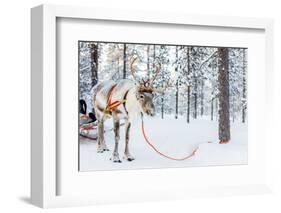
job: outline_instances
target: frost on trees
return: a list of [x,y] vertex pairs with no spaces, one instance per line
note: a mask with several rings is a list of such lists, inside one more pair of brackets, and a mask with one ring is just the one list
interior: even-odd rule
[[153,87],[164,87],[169,80],[169,86],[163,94],[156,94],[155,100],[156,110],[159,117],[163,119],[169,118],[179,119],[184,118],[187,125],[198,119],[205,119],[221,123],[221,128],[220,140],[229,140],[230,136],[228,129],[232,122],[247,123],[247,49],[243,48],[225,48],[196,46],[152,44],[111,43],[99,42],[85,42],[79,41],[79,80],[80,98],[85,99],[89,106],[88,109],[91,110],[91,88],[97,83],[102,81],[111,79],[117,81],[126,78],[133,80],[129,66],[129,61],[136,56],[138,59],[135,64],[136,74],[139,79],[147,79],[153,77],[156,73],[156,66],[161,65],[160,74],[153,83]]
[[91,62],[91,54],[90,43],[86,42],[79,42],[79,91],[80,89],[79,97],[80,99],[84,99],[89,107],[88,106],[88,110],[91,106],[91,96],[90,91],[92,87],[92,81]]

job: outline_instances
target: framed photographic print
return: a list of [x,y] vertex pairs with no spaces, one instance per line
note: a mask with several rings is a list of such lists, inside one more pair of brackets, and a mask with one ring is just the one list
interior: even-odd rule
[[[193,46],[166,44],[151,44],[110,42],[78,41],[79,75],[79,111],[80,115],[79,160],[79,171],[157,168],[192,166],[247,164],[247,73],[247,47],[227,47]],[[141,121],[137,120],[138,115],[142,119],[148,116],[142,124],[147,128],[141,126]],[[119,149],[122,150],[123,160],[119,155]],[[229,144],[224,147],[220,144]]]
[[135,202],[145,200],[175,199],[186,197],[262,193],[270,191],[270,161],[264,150],[270,150],[269,138],[272,124],[268,115],[273,104],[270,92],[273,77],[272,52],[272,20],[266,19],[205,16],[193,16],[185,14],[165,14],[160,12],[130,11],[118,11],[92,8],[43,5],[32,9],[32,128],[31,197],[34,204],[43,207],[65,206],[120,202]]

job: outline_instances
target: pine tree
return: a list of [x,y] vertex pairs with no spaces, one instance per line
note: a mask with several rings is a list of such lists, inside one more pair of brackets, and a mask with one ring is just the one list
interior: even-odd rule
[[191,81],[190,76],[190,47],[187,47],[187,72],[188,80],[187,84],[188,82],[187,91],[187,123],[191,122],[190,121],[190,98],[191,84],[190,79]]
[[[176,81],[176,92],[175,99],[176,97],[175,104],[175,119],[178,119],[178,113],[179,97],[179,77],[177,77],[178,79]],[[175,71],[178,75],[179,62],[178,49],[178,48],[176,45],[176,60]]]
[[92,87],[96,85],[98,82],[98,44],[96,43],[91,43],[90,46],[90,57],[91,71],[91,75]]
[[126,76],[126,70],[127,56],[127,44],[126,43],[122,44],[124,45],[123,48],[123,79],[126,79],[127,74]]
[[246,117],[246,109],[247,105],[246,100],[246,51],[247,50],[243,49],[243,65],[242,67],[243,71],[242,75],[243,75],[242,79],[243,83],[242,81],[243,86],[242,97],[242,122],[245,123]]
[[228,143],[230,139],[230,128],[229,107],[229,69],[228,56],[229,52],[228,48],[218,48],[219,66],[219,73],[218,77],[219,87],[219,137],[220,143]]

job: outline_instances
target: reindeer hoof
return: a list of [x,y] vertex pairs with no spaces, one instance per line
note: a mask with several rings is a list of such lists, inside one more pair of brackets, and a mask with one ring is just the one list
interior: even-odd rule
[[113,159],[111,158],[109,159],[115,163],[121,163],[123,162],[119,159]]
[[225,144],[229,143],[229,141],[223,140],[222,140],[218,142],[220,143],[218,144]]
[[111,158],[109,159],[111,160],[115,163],[121,163],[122,161],[120,159],[118,154],[113,154]]
[[125,155],[124,158],[126,160],[131,162],[132,161],[136,159],[130,155]]
[[98,147],[97,149],[97,153],[103,153],[104,149],[102,147]]
[[99,153],[103,153],[105,151],[109,151],[109,150],[105,144],[100,144],[102,145],[98,145],[97,152]]

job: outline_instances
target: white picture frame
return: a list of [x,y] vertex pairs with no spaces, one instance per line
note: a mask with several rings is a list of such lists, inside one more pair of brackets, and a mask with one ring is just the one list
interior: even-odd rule
[[[151,200],[159,200],[190,197],[240,194],[248,194],[270,192],[271,185],[272,171],[270,163],[270,142],[272,127],[271,116],[273,112],[273,97],[270,93],[273,88],[273,21],[269,19],[246,18],[236,17],[224,17],[182,14],[168,14],[159,12],[137,11],[124,11],[108,9],[66,6],[42,5],[31,9],[31,56],[32,60],[31,67],[31,78],[32,82],[31,95],[32,99],[31,108],[31,199],[33,204],[44,208],[51,207],[83,205],[88,205],[100,203],[106,203]],[[255,29],[264,31],[265,37],[265,66],[264,70],[266,75],[264,92],[266,96],[265,102],[268,111],[265,116],[263,126],[265,130],[262,134],[265,140],[264,142],[267,152],[264,154],[267,160],[259,172],[265,174],[265,178],[257,183],[250,184],[247,182],[238,184],[219,184],[215,186],[205,187],[201,187],[194,182],[192,187],[180,189],[176,186],[170,185],[165,190],[154,188],[155,192],[140,192],[127,196],[105,197],[107,196],[71,195],[58,195],[58,175],[60,168],[57,164],[58,155],[56,142],[57,138],[56,124],[57,120],[56,107],[57,109],[57,102],[56,98],[58,82],[56,75],[56,40],[57,18],[72,18],[94,20],[113,20],[129,22],[137,22],[172,25],[192,25],[206,27],[217,27],[241,29]],[[163,172],[159,170],[153,170],[154,175],[163,175]],[[185,170],[181,169],[174,169],[175,173],[183,174]],[[225,168],[221,167],[218,172],[222,172]],[[132,189],[126,193],[133,193]],[[174,174],[169,178],[175,178]],[[131,171],[126,171],[127,175]]]

